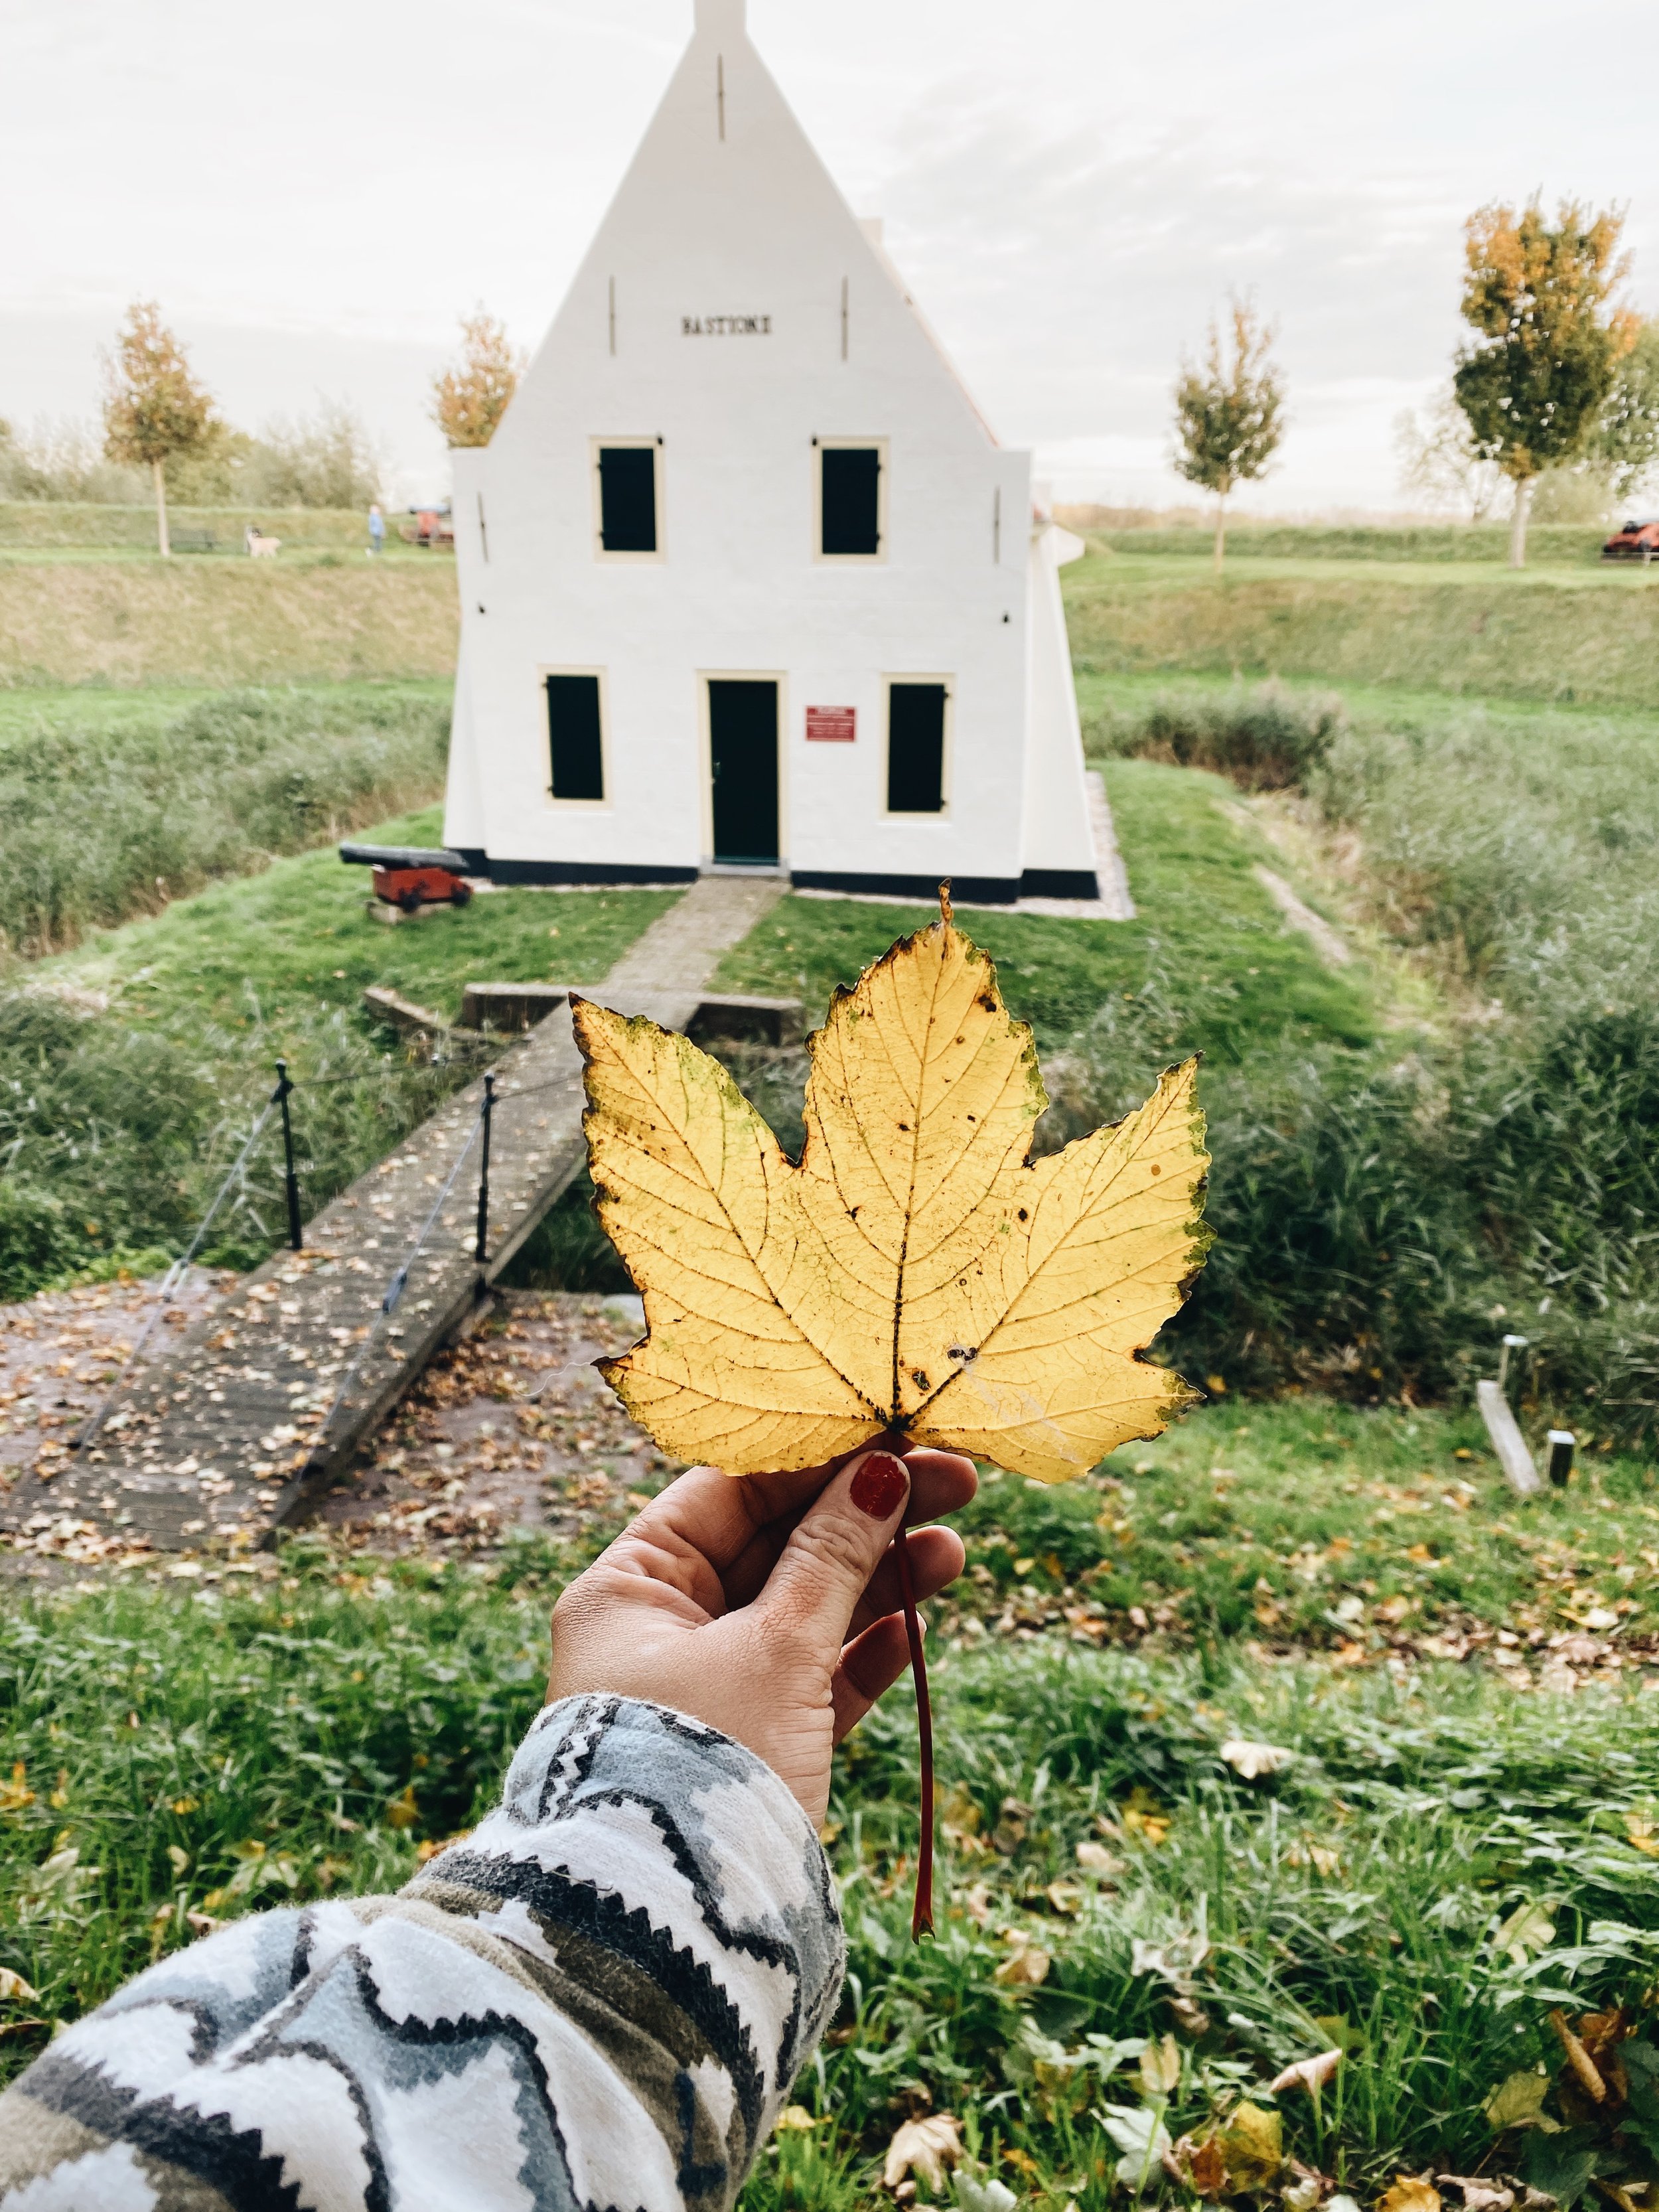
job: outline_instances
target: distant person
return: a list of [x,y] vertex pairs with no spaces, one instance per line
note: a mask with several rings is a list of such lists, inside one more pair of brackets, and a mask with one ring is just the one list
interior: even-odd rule
[[386,532],[386,522],[379,503],[372,503],[368,514],[368,532],[370,543],[368,550],[371,556],[378,556],[383,551]]

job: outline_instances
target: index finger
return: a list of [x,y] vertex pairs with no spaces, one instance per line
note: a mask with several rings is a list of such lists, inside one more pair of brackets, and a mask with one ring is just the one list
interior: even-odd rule
[[759,1592],[798,1521],[836,1473],[872,1449],[893,1449],[903,1455],[912,1476],[911,1519],[918,1521],[958,1508],[973,1492],[972,1462],[933,1450],[905,1452],[902,1441],[878,1436],[859,1449],[825,1465],[793,1474],[732,1478],[705,1467],[689,1469],[641,1511],[635,1525],[641,1534],[665,1536],[702,1554],[720,1578],[727,1607],[746,1602]]

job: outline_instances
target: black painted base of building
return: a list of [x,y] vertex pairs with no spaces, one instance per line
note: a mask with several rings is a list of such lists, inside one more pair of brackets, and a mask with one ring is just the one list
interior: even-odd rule
[[[470,875],[505,885],[659,885],[695,882],[702,872],[697,868],[647,865],[568,863],[492,858],[478,848],[458,848]],[[1028,897],[1098,901],[1101,895],[1095,872],[1034,869],[1016,878],[957,877],[950,884],[953,898],[965,904],[1012,904]],[[793,888],[875,896],[931,903],[938,897],[939,880],[930,876],[796,870],[789,878]]]

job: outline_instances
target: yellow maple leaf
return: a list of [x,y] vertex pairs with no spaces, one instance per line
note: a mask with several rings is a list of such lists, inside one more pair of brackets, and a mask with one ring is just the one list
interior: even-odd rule
[[599,1363],[626,1407],[665,1451],[739,1474],[809,1468],[890,1431],[1050,1482],[1082,1474],[1126,1440],[1156,1435],[1194,1396],[1178,1376],[1137,1358],[1180,1304],[1211,1241],[1199,1218],[1206,1160],[1192,1062],[1168,1072],[1137,1112],[1042,1160],[1029,1158],[1033,1127],[1046,1106],[1031,1032],[1003,1007],[992,963],[955,927],[946,898],[939,922],[899,943],[833,1000],[823,1028],[811,1037],[802,1158],[794,1165],[724,1068],[684,1037],[579,1000],[572,1012],[586,1069],[588,1143],[600,1218],[644,1296],[647,1339],[624,1357]]
[[1224,2159],[1229,2184],[1237,2191],[1264,2189],[1275,2177],[1283,2163],[1281,2115],[1245,2100],[1237,2106],[1217,2139]]

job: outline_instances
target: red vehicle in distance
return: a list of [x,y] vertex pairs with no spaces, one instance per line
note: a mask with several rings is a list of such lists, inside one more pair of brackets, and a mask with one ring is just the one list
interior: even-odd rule
[[1602,560],[1638,560],[1645,566],[1659,557],[1659,518],[1644,520],[1628,520],[1604,544],[1601,552]]
[[414,519],[412,522],[399,525],[399,534],[404,542],[432,550],[453,549],[454,540],[453,520],[449,506],[447,501],[441,506],[412,508],[408,511]]

